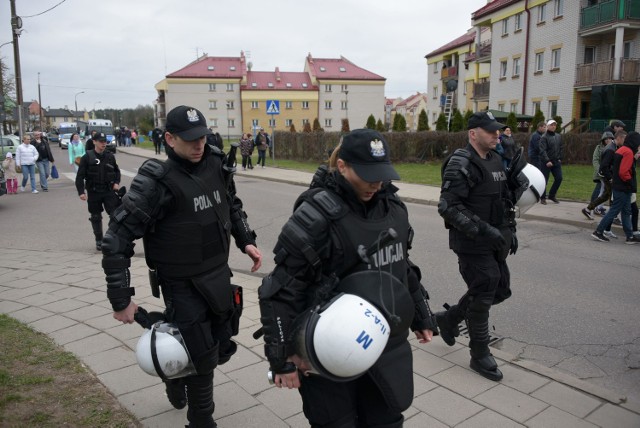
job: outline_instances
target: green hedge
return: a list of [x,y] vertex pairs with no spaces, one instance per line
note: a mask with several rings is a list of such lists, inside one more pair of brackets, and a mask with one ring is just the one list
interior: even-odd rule
[[[438,131],[424,131],[420,132],[390,132],[382,134],[390,145],[392,162],[403,162],[410,163],[441,160],[454,150],[465,146],[467,142],[467,131],[454,133]],[[322,162],[327,159],[329,150],[337,146],[342,134],[338,132],[298,133],[275,131],[275,149],[277,158],[304,161]],[[562,134],[564,146],[564,164],[590,164],[592,160],[592,154],[601,137],[601,133],[590,133],[574,134]],[[530,134],[520,133],[515,133],[514,138],[517,144],[524,146],[526,154]]]

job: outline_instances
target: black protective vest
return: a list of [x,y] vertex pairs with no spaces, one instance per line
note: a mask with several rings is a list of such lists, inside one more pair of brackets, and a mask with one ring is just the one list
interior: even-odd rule
[[156,222],[154,228],[144,236],[145,253],[149,266],[157,266],[161,271],[161,275],[173,278],[186,278],[204,273],[228,261],[230,234],[230,211],[226,195],[226,183],[223,175],[221,160],[214,156],[208,156],[191,175],[176,162],[169,160],[165,164],[169,171],[159,180],[167,187],[174,197],[173,205],[174,209],[167,211],[165,216]]
[[109,185],[115,181],[117,177],[115,170],[115,159],[113,155],[106,151],[99,155],[93,150],[90,150],[86,152],[88,160],[86,179],[87,183],[86,187],[91,190],[96,191],[105,191],[109,190]]

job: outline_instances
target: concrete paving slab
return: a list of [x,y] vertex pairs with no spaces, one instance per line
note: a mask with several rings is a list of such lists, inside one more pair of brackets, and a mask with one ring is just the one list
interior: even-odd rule
[[[138,365],[133,366],[129,366],[97,375],[99,380],[117,397],[121,395],[130,393],[135,391],[139,391],[150,386],[161,384],[161,380],[157,377],[151,376],[142,371]],[[166,400],[163,394],[160,398]],[[165,402],[169,405],[168,401]]]
[[96,335],[102,333],[99,330],[83,324],[77,324],[77,323],[67,328],[55,331],[49,335],[57,344],[61,345],[65,345],[82,339],[87,337]]
[[112,371],[135,365],[139,369],[134,353],[129,349],[123,346],[119,346],[102,352],[89,355],[83,357],[82,361],[98,375]]
[[238,369],[249,366],[255,364],[264,360],[264,358],[254,353],[243,347],[238,347],[238,350],[231,360],[222,366],[218,366],[219,370],[224,373],[229,373]]
[[50,303],[63,300],[61,298],[44,293],[39,293],[37,294],[33,294],[20,299],[19,300],[20,302],[30,306],[37,307],[44,309],[42,307]]
[[309,423],[306,418],[302,412],[301,412],[296,415],[285,420],[285,421],[290,427],[295,428],[307,428],[309,427]]
[[601,407],[597,409],[585,419],[589,422],[602,427],[621,428],[636,428],[640,427],[640,415],[631,412],[623,408],[610,403],[606,403]]
[[93,304],[102,303],[104,304],[107,299],[106,295],[106,291],[102,290],[103,291],[89,290],[89,293],[78,296],[75,298],[78,300]]
[[597,408],[601,406],[602,402],[588,395],[557,382],[550,382],[531,394],[531,396],[543,401],[580,418],[584,418]]
[[424,413],[419,413],[409,418],[406,418],[402,428],[423,428],[427,427],[432,428],[445,428],[449,426],[444,424],[432,417]]
[[16,310],[18,311],[11,312],[11,316],[16,319],[26,324],[54,315],[54,314],[50,312],[37,307],[27,306],[22,309]]
[[516,390],[502,385],[497,386],[475,397],[474,401],[507,417],[521,423],[531,418],[541,412],[549,406],[547,403],[531,397]]
[[[184,426],[187,420],[186,415],[186,410],[180,410],[174,409],[167,399],[163,382],[129,393],[123,394],[118,397],[119,402],[121,403],[140,420],[161,416],[165,418],[165,427],[170,427],[169,422],[174,420],[176,424],[172,426]],[[144,426],[149,426],[145,422]]]
[[[56,296],[63,298],[73,298],[77,299],[80,296],[91,293],[92,291],[88,289],[69,285],[56,291],[51,293]],[[84,279],[84,277],[78,274],[78,280]]]
[[[86,307],[87,303],[73,299],[55,297],[61,299],[41,306],[41,308],[57,313],[66,313],[75,310],[79,308]],[[53,294],[49,294],[49,296],[54,296]]]
[[18,288],[6,287],[6,290],[0,292],[0,300],[13,300],[15,301],[20,300],[28,296],[41,293],[37,285],[32,287],[24,288]]
[[443,371],[453,366],[453,364],[441,358],[420,349],[413,351],[414,372],[426,378]]
[[302,408],[302,400],[299,393],[296,389],[279,388],[272,386],[258,394],[254,397],[261,402],[281,419],[286,419],[299,413]]
[[443,387],[439,387],[435,389],[415,398],[413,402],[413,406],[428,415],[449,426],[454,426],[460,423],[483,410],[483,407],[471,400],[470,400]]
[[288,428],[289,425],[271,412],[268,408],[262,405],[259,405],[248,409],[216,420],[218,428],[235,428],[239,427],[248,428],[262,428],[266,427],[273,428]]
[[216,408],[214,416],[217,420],[255,406],[260,404],[260,402],[233,382],[228,382],[214,388],[214,400],[216,404]]
[[80,357],[96,354],[111,349],[121,346],[121,342],[103,332],[99,332],[98,334],[81,339],[64,345],[65,349],[75,354]]
[[76,324],[76,321],[64,316],[56,314],[46,318],[41,319],[30,324],[32,328],[40,332],[45,334],[49,334],[58,330],[64,329]]
[[177,410],[173,409],[158,415],[142,420],[143,426],[146,428],[169,428],[182,427],[186,425],[187,421],[186,413],[186,409],[181,410]]
[[538,374],[527,370],[521,369],[511,365],[505,365],[500,367],[504,377],[500,382],[502,384],[515,389],[525,394],[529,394],[552,381]]
[[267,374],[269,367],[268,361],[261,361],[261,362],[226,373],[229,378],[251,394],[255,395],[268,389],[272,386],[268,383]]
[[414,397],[421,395],[438,387],[438,384],[427,379],[421,376],[414,373]]
[[551,406],[529,420],[527,422],[527,426],[531,428],[546,428],[551,427],[574,428],[593,428],[597,426],[555,407]]
[[90,305],[78,300],[74,300],[83,304],[84,305],[74,310],[69,311],[65,312],[65,316],[73,319],[79,322],[87,323],[87,324],[91,325],[90,321],[96,318],[110,316],[113,320],[117,322],[113,317],[113,312],[106,308],[94,305]]
[[[473,416],[456,426],[456,428],[482,428],[489,427],[512,428],[524,427],[525,425],[520,424],[496,412],[489,409],[486,409]],[[547,427],[553,426],[551,424]]]
[[496,386],[496,382],[480,377],[475,373],[458,366],[454,366],[434,375],[428,379],[454,392],[467,398],[472,398]]

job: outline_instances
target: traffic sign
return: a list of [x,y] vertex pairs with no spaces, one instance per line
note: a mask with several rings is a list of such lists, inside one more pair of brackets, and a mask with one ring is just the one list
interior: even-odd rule
[[279,100],[267,100],[267,114],[275,115],[279,114]]

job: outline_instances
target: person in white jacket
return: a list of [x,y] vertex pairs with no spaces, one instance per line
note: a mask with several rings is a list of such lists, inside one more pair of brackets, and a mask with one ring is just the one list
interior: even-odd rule
[[40,193],[36,190],[35,173],[35,167],[38,157],[38,153],[35,147],[31,143],[31,138],[25,134],[22,138],[22,144],[19,145],[16,150],[16,165],[21,167],[23,176],[22,184],[20,188],[20,191],[24,192],[27,181],[29,178],[30,180],[32,192],[34,194]]

